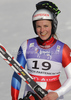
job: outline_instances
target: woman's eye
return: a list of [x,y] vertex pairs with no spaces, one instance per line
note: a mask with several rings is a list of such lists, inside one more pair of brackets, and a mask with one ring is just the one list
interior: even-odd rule
[[41,26],[36,26],[36,28],[39,28]]
[[45,27],[48,27],[48,25],[45,25]]

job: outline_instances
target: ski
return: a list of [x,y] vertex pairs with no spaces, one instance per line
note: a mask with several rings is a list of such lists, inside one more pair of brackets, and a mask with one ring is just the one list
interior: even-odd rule
[[47,96],[48,92],[42,89],[33,79],[23,67],[19,64],[17,60],[13,57],[12,56],[1,43],[0,45],[0,55],[4,60],[4,62],[5,60],[7,64],[20,76],[28,85],[40,98],[41,100],[46,94]]

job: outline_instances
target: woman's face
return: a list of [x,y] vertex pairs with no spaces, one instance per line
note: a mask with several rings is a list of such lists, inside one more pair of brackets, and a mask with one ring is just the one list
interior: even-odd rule
[[52,29],[52,22],[48,20],[38,20],[40,21],[36,21],[36,30],[37,34],[42,40],[46,40],[50,37]]

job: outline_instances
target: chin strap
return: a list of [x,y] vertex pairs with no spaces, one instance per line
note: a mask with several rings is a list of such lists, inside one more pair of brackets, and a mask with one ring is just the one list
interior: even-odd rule
[[40,41],[43,42],[50,40],[50,39],[52,36],[51,34],[48,39],[44,40],[42,40],[39,36]]

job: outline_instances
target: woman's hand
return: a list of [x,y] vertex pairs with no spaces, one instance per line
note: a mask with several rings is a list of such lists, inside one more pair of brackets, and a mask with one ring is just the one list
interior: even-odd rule
[[56,100],[58,98],[58,94],[55,92],[50,92],[41,100]]

